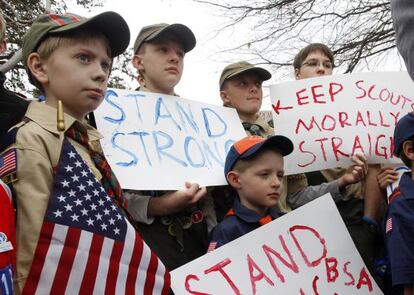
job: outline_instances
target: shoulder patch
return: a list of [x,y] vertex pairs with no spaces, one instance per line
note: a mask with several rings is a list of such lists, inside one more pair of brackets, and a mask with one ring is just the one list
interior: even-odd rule
[[0,157],[0,178],[2,178],[6,176],[16,172],[17,170],[17,162],[16,149],[11,149],[3,153]]

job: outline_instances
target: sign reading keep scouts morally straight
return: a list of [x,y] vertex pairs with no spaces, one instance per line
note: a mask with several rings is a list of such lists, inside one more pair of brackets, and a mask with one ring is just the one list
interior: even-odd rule
[[98,129],[105,138],[101,141],[105,154],[120,183],[123,188],[142,190],[150,190],[154,189],[165,190],[184,189],[186,181],[195,182],[203,186],[226,184],[224,173],[224,163],[227,152],[233,143],[246,135],[238,116],[234,109],[210,105],[178,97],[146,92],[140,92],[112,89],[108,89],[104,101],[95,113]]
[[328,194],[271,222],[171,272],[171,284],[173,291],[177,294],[241,294],[245,295],[258,294],[296,294],[300,295],[317,294],[351,294],[355,295],[382,294],[360,257],[330,195]]
[[362,73],[326,76],[295,81],[271,86],[270,92],[275,132],[289,137],[294,143],[295,151],[285,159],[285,170],[287,174],[317,170],[349,165],[351,156],[357,153],[362,153],[366,155],[370,163],[400,163],[399,159],[393,156],[393,133],[396,123],[401,117],[414,109],[414,84],[406,72],[385,72],[381,73]]

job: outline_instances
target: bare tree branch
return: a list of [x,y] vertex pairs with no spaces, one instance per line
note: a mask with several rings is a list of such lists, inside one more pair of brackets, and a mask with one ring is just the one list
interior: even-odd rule
[[[215,7],[221,15],[227,16],[227,20],[218,31],[223,32],[231,28],[235,33],[240,32],[235,38],[241,41],[226,47],[221,51],[242,54],[251,53],[255,58],[256,63],[271,65],[276,70],[290,66],[294,55],[303,47],[310,43],[318,42],[325,43],[333,49],[336,59],[336,64],[345,72],[352,72],[357,68],[369,65],[372,58],[382,58],[395,47],[389,0],[361,0],[357,1],[341,0],[263,0],[254,2],[247,0],[192,0],[198,3]],[[248,35],[240,29],[248,27]]]

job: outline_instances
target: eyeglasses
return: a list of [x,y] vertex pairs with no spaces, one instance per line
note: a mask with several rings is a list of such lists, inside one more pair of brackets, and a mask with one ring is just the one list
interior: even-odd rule
[[307,66],[311,68],[315,68],[320,66],[321,65],[326,69],[333,69],[334,65],[333,66],[332,62],[328,61],[310,60],[305,62],[304,63],[303,61],[302,66]]

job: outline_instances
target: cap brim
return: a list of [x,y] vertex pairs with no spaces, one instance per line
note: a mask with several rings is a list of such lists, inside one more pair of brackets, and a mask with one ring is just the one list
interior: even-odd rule
[[262,68],[253,66],[249,68],[245,68],[232,74],[225,79],[226,80],[233,77],[243,73],[250,72],[252,72],[258,75],[262,81],[266,81],[270,79],[272,75],[271,74],[270,72]]
[[261,143],[254,146],[248,150],[238,158],[242,159],[247,158],[253,155],[263,148],[268,148],[272,150],[275,150],[281,153],[282,156],[286,156],[293,152],[294,147],[292,141],[288,138],[284,136],[280,135],[276,135],[270,137]]
[[49,33],[60,33],[72,30],[76,28],[87,27],[93,27],[104,34],[108,41],[111,48],[111,53],[112,57],[116,57],[125,51],[129,44],[130,38],[130,33],[128,25],[124,19],[117,12],[107,11],[109,12],[104,12],[84,21],[79,22],[66,25],[55,29],[50,31]]
[[195,47],[196,43],[196,39],[192,31],[186,26],[182,24],[171,24],[162,29],[160,32],[150,39],[145,40],[147,41],[161,39],[165,38],[171,35],[175,36],[183,47],[184,52],[188,52],[190,51]]

